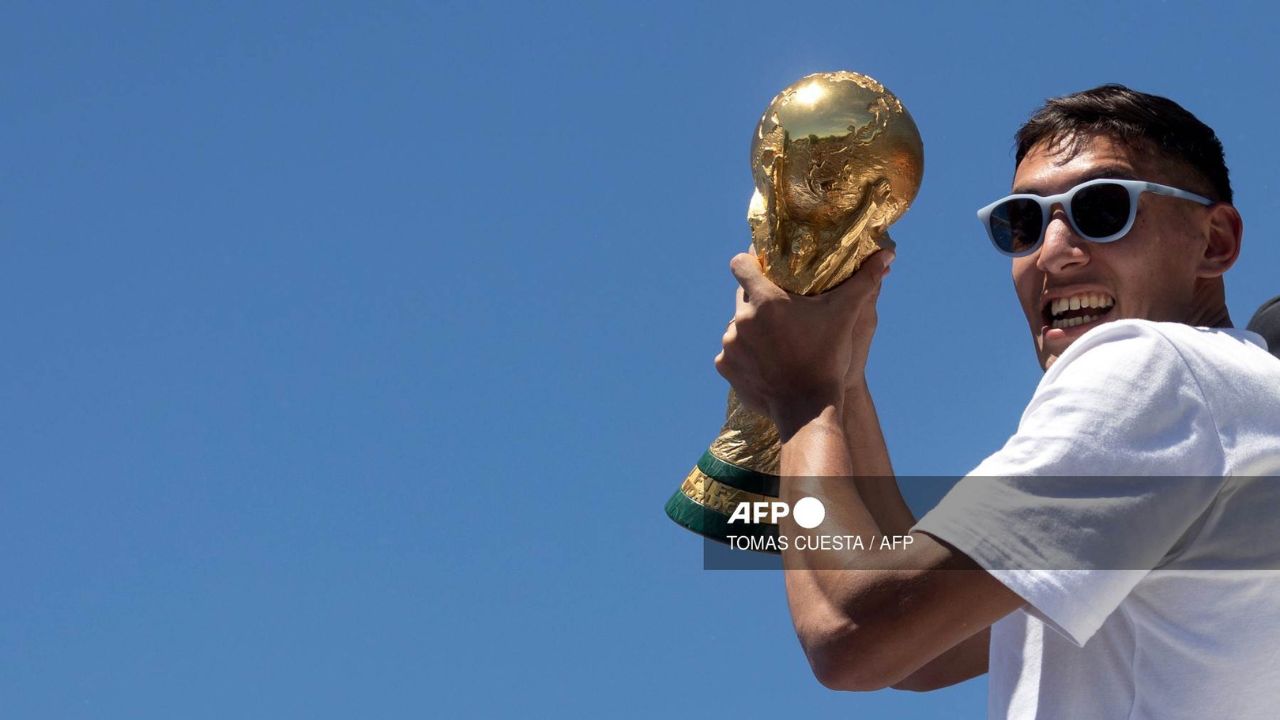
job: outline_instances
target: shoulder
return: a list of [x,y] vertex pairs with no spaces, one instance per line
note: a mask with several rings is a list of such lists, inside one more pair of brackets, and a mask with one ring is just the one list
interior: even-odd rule
[[1179,383],[1195,383],[1209,387],[1221,380],[1236,382],[1243,378],[1280,379],[1280,365],[1265,349],[1256,334],[1244,330],[1195,327],[1179,323],[1124,319],[1100,325],[1077,339],[1048,370],[1037,389],[1037,394],[1061,384],[1086,386],[1131,381],[1150,392],[1166,390]]
[[[1045,382],[1052,382],[1073,369],[1085,366],[1102,365],[1101,360],[1144,359],[1148,362],[1167,362],[1176,366],[1180,358],[1179,345],[1186,345],[1189,339],[1182,329],[1195,330],[1189,326],[1132,319],[1124,319],[1103,324],[1083,335],[1070,346],[1046,373]],[[1120,369],[1133,366],[1135,362],[1123,362]]]
[[1246,330],[1197,327],[1179,323],[1132,319],[1124,319],[1103,324],[1083,335],[1070,347],[1046,375],[1046,379],[1093,352],[1092,362],[1097,362],[1099,354],[1150,356],[1154,360],[1165,360],[1190,370],[1198,369],[1196,361],[1262,363],[1262,371],[1270,370],[1272,364],[1263,341],[1257,334]]
[[1122,397],[1128,402],[1141,398],[1155,398],[1178,385],[1194,381],[1193,364],[1188,361],[1188,354],[1199,355],[1204,351],[1193,347],[1199,340],[1182,331],[1196,331],[1191,327],[1140,320],[1119,320],[1099,326],[1077,339],[1048,370],[1037,388],[1032,404],[1062,392],[1099,394],[1098,401],[1108,405]]
[[1126,398],[1173,398],[1180,387],[1208,404],[1221,394],[1232,395],[1231,389],[1256,385],[1260,390],[1280,384],[1280,364],[1265,348],[1259,336],[1246,330],[1205,328],[1176,323],[1126,319],[1104,324],[1081,336],[1046,373],[1036,392],[1037,396],[1065,387],[1111,393],[1123,388]]
[[1065,463],[1048,462],[1064,475],[1067,468],[1116,475],[1156,473],[1173,474],[1220,474],[1223,462],[1217,423],[1197,367],[1205,364],[1206,351],[1195,346],[1203,340],[1187,334],[1196,328],[1137,320],[1122,320],[1099,326],[1079,338],[1046,373],[1022,417],[1016,434],[996,457],[1011,464],[1020,471],[1044,471],[1046,458],[1071,459]]

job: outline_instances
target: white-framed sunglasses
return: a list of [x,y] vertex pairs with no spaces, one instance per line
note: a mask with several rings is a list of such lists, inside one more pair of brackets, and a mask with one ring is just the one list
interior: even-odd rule
[[1148,192],[1193,201],[1206,206],[1214,203],[1209,198],[1180,189],[1147,181],[1118,179],[1095,179],[1080,184],[1061,194],[1046,196],[1031,194],[1012,194],[978,210],[977,214],[997,251],[1011,257],[1025,256],[1037,250],[1043,242],[1052,206],[1060,203],[1073,230],[1083,239],[1097,243],[1109,243],[1121,239],[1130,231],[1134,223],[1141,193]]

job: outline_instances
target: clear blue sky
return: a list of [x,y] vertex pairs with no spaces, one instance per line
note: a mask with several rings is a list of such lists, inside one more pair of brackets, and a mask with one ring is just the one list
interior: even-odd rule
[[1227,282],[1237,324],[1280,288],[1275,11],[1264,5],[1150,3],[868,4],[325,3],[7,3],[0,17],[0,696],[5,718],[318,718],[564,714],[896,717],[982,717],[985,679],[930,696],[829,694],[811,678],[792,634],[778,574],[702,571],[700,543],[665,519],[661,505],[718,429],[726,387],[711,365],[733,299],[727,259],[747,245],[748,143],[756,118],[776,91],[809,71],[850,68],[875,76],[904,99],[926,140],[926,177],[915,207],[894,229],[900,252],[883,294],[871,379],[897,469],[905,475],[963,474],[1008,437],[1040,374],[1001,258],[992,253],[972,213],[1009,187],[1012,131],[1043,98],[1114,80],[1175,98],[1213,126],[1224,141],[1246,227],[1244,254]]

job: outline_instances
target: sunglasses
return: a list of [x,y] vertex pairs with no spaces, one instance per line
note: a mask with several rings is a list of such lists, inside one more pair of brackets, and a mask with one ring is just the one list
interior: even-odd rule
[[997,251],[1011,257],[1021,257],[1036,251],[1043,242],[1052,207],[1060,202],[1073,231],[1083,239],[1097,243],[1109,243],[1121,239],[1130,231],[1136,218],[1139,196],[1145,192],[1193,201],[1207,206],[1214,203],[1208,198],[1172,187],[1146,181],[1114,179],[1097,179],[1082,183],[1061,194],[1049,196],[1029,194],[1012,194],[979,210],[977,214]]

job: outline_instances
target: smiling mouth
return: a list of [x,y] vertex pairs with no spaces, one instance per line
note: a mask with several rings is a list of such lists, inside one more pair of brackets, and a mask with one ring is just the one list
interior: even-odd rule
[[1112,311],[1115,301],[1110,295],[1100,292],[1088,292],[1055,299],[1045,304],[1042,310],[1042,314],[1047,326],[1052,329],[1067,329],[1087,324],[1104,319]]

